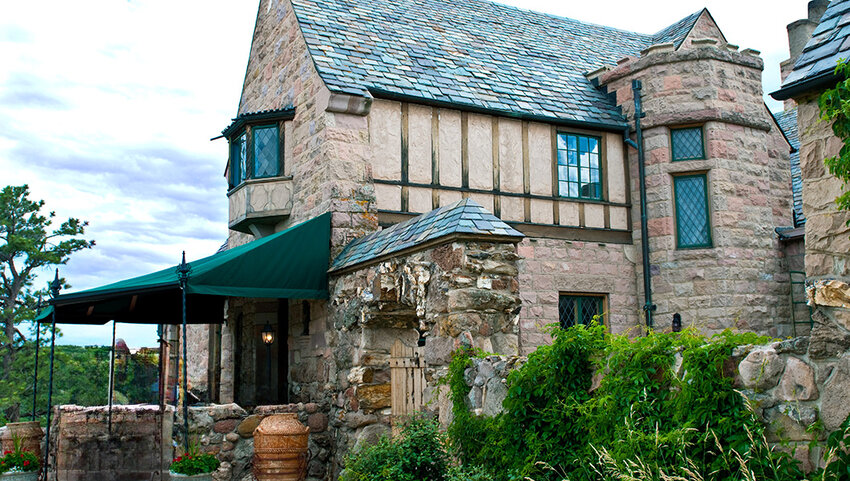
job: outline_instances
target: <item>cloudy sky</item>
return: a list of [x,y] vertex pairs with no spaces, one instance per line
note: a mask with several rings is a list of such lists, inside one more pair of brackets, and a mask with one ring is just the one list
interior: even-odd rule
[[[174,265],[184,248],[190,260],[212,254],[226,238],[226,185],[222,176],[227,153],[225,141],[210,142],[234,117],[248,58],[257,0],[82,0],[74,2],[51,0],[44,2],[6,2],[0,22],[0,185],[29,183],[34,198],[44,199],[60,218],[72,216],[90,221],[88,237],[97,240],[96,248],[75,255],[62,273],[77,291]],[[509,4],[650,34],[705,6],[709,9],[730,42],[761,51],[765,62],[765,91],[775,90],[779,84],[778,63],[788,57],[785,24],[804,16],[807,0],[697,0],[657,1],[609,0],[603,3],[571,0],[503,0]],[[74,344],[109,344],[110,327],[67,327],[62,342]],[[155,344],[154,327],[118,325],[118,334],[132,347]],[[769,101],[772,110],[782,107]],[[41,283],[50,276],[43,272]]]

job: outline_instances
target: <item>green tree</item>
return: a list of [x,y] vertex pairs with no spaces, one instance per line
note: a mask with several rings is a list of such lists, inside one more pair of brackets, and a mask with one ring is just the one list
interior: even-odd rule
[[[37,291],[32,285],[38,272],[50,266],[65,264],[73,253],[93,246],[94,242],[81,238],[88,223],[75,218],[69,218],[53,229],[55,213],[41,214],[44,200],[33,201],[29,197],[28,185],[4,187],[0,193],[0,282],[2,286],[0,293],[0,321],[2,328],[0,335],[0,350],[2,354],[2,369],[0,373],[0,382],[5,382],[14,370],[18,353],[25,348],[26,338],[19,328],[20,323],[34,319]],[[20,404],[19,400],[5,407],[7,421],[17,421]]]

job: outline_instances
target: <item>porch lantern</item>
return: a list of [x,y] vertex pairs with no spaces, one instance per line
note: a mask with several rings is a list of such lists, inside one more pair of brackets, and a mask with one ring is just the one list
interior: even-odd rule
[[271,325],[267,322],[264,327],[261,333],[262,339],[265,344],[270,346],[274,341],[275,333]]

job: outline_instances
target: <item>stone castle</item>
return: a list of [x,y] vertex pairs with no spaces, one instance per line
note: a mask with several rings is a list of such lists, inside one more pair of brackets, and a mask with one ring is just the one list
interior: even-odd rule
[[[190,383],[205,400],[249,406],[302,403],[317,420],[316,449],[338,461],[350,448],[388,431],[393,417],[426,407],[447,420],[449,404],[436,385],[457,345],[470,344],[503,356],[527,354],[548,341],[547,324],[567,326],[599,318],[611,332],[639,335],[646,329],[670,330],[674,319],[710,334],[730,327],[779,337],[806,334],[823,318],[843,315],[805,305],[802,277],[830,281],[846,275],[844,218],[828,205],[840,185],[815,166],[836,143],[826,131],[813,134],[803,126],[818,116],[814,92],[800,94],[775,116],[764,106],[760,52],[731,44],[706,9],[649,36],[477,0],[404,0],[396,2],[357,0],[261,0],[238,115],[222,133],[229,143],[227,167],[230,236],[226,248],[233,248],[330,214],[330,250],[327,298],[228,298],[222,320],[190,327]],[[816,0],[809,3],[809,19],[789,25],[790,58],[782,74],[793,77],[796,64],[829,2]],[[278,334],[273,344],[264,347],[260,334],[270,327]],[[822,195],[802,188],[815,182],[830,184]],[[311,478],[331,476],[317,467]]]

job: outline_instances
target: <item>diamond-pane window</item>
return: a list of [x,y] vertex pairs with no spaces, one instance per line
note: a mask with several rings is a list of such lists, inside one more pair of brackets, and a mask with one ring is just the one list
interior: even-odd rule
[[275,125],[269,126],[256,127],[252,128],[253,134],[254,174],[255,178],[271,177],[279,175],[279,148],[278,127]]
[[705,159],[704,151],[702,129],[700,126],[691,128],[671,129],[672,156],[672,160],[676,161],[700,159]]
[[600,138],[559,132],[557,140],[557,150],[558,194],[562,197],[567,197],[602,200],[602,172],[600,156]]
[[581,296],[562,294],[559,297],[559,319],[561,327],[566,328],[579,324],[589,325],[594,318],[599,316],[598,322],[602,323],[603,305],[603,297],[599,296]]
[[682,248],[710,247],[712,243],[710,225],[707,189],[707,178],[705,174],[674,176],[674,190],[676,214],[677,240],[677,247]]
[[231,140],[231,167],[230,184],[231,188],[240,184],[246,178],[247,168],[246,170],[247,154],[246,137],[244,133]]

